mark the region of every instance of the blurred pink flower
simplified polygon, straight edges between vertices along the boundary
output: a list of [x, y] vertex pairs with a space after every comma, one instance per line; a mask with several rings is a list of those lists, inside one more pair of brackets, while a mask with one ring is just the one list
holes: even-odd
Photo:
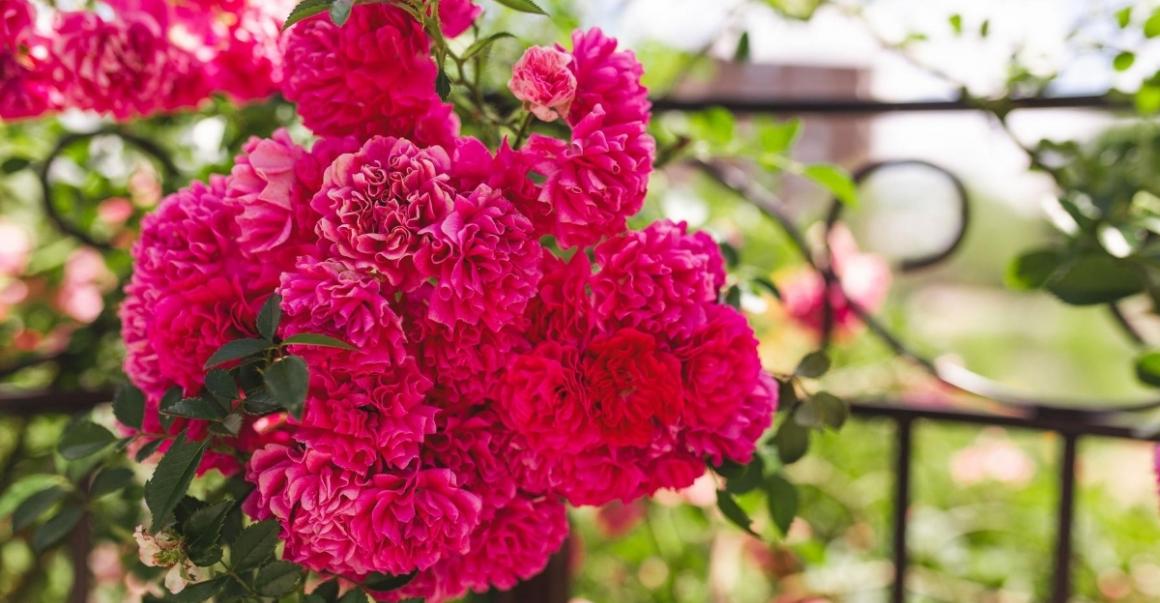
[[122, 226], [133, 214], [134, 210], [132, 202], [128, 199], [124, 197], [112, 197], [100, 203], [97, 209], [97, 216], [100, 221], [109, 226]]
[[33, 245], [33, 240], [27, 229], [17, 224], [4, 220], [0, 220], [0, 275], [11, 276], [17, 275], [24, 271]]
[[598, 510], [596, 519], [597, 525], [605, 537], [612, 538], [623, 536], [633, 529], [647, 513], [647, 507], [641, 499], [630, 503], [625, 503], [618, 501], [613, 501], [604, 505]]
[[1017, 485], [1023, 485], [1029, 482], [1035, 473], [1036, 467], [1034, 461], [1008, 437], [1003, 429], [994, 428], [983, 431], [973, 444], [956, 452], [950, 462], [951, 477], [957, 484], [966, 486], [988, 481]]
[[80, 248], [72, 253], [66, 262], [63, 281], [56, 297], [56, 305], [64, 314], [81, 323], [90, 323], [98, 317], [104, 308], [104, 293], [116, 285], [115, 276], [107, 267], [102, 256], [96, 251], [90, 248]]

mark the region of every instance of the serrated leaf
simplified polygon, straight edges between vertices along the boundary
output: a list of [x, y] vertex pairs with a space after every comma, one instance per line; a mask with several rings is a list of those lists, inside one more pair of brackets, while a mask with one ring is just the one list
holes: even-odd
[[496, 0], [497, 3], [517, 11], [534, 14], [547, 15], [547, 13], [534, 2], [531, 0]]
[[235, 501], [227, 500], [215, 504], [203, 507], [195, 511], [183, 522], [181, 531], [185, 538], [185, 548], [190, 558], [196, 565], [204, 567], [212, 565], [221, 559], [221, 534], [226, 518], [235, 505]]
[[45, 551], [58, 543], [76, 527], [83, 514], [83, 509], [78, 505], [66, 505], [54, 516], [37, 528], [33, 535], [31, 543], [34, 550], [38, 553]]
[[134, 475], [133, 471], [127, 468], [121, 467], [103, 468], [93, 479], [90, 485], [89, 492], [89, 496], [93, 499], [122, 490], [132, 482]]
[[100, 452], [117, 441], [117, 437], [104, 427], [88, 421], [80, 421], [68, 427], [62, 437], [58, 448], [61, 455], [67, 460], [77, 460]]
[[137, 462], [142, 462], [152, 455], [165, 443], [165, 439], [155, 439], [141, 446], [134, 457]]
[[351, 589], [338, 600], [338, 603], [367, 603], [368, 599], [366, 593], [360, 589]]
[[297, 23], [301, 21], [324, 12], [328, 9], [333, 0], [305, 0], [296, 5], [288, 16], [283, 25], [283, 29], [287, 29]]
[[143, 421], [145, 402], [145, 396], [140, 390], [130, 383], [123, 383], [117, 388], [113, 402], [113, 410], [115, 418], [123, 425], [136, 429], [140, 429]]
[[265, 350], [270, 346], [269, 342], [259, 339], [247, 339], [232, 340], [219, 348], [206, 362], [204, 366], [206, 370], [212, 369], [232, 361], [239, 360], [259, 353]]
[[297, 417], [301, 416], [302, 408], [305, 402], [309, 387], [309, 371], [306, 364], [299, 356], [288, 356], [279, 360], [266, 369], [264, 376], [266, 388], [272, 398]]
[[273, 520], [266, 520], [249, 526], [240, 533], [232, 546], [231, 559], [231, 567], [236, 572], [240, 572], [255, 568], [262, 564], [273, 556], [278, 541], [279, 527], [277, 522]]
[[441, 100], [446, 101], [450, 96], [452, 85], [451, 81], [446, 71], [441, 68], [437, 74], [436, 85], [436, 91]]
[[329, 14], [332, 21], [335, 25], [342, 26], [349, 20], [354, 4], [354, 0], [334, 0], [329, 8]]
[[354, 346], [333, 337], [320, 334], [303, 333], [293, 335], [282, 341], [282, 346], [291, 345], [300, 345], [340, 349], [350, 351], [357, 350]]
[[755, 455], [750, 463], [744, 467], [742, 472], [735, 476], [728, 478], [726, 484], [726, 490], [733, 494], [745, 494], [757, 488], [762, 483], [764, 476], [764, 462], [760, 456]]
[[797, 512], [798, 502], [798, 494], [796, 488], [780, 474], [773, 474], [768, 477], [765, 484], [765, 489], [767, 496], [767, 502], [772, 520], [782, 534], [786, 535]]
[[302, 581], [303, 577], [302, 571], [295, 564], [285, 561], [276, 561], [261, 568], [258, 572], [254, 582], [255, 587], [259, 594], [272, 597], [278, 597], [286, 595], [294, 591]]
[[461, 59], [465, 61], [472, 59], [488, 50], [497, 41], [509, 38], [514, 38], [515, 36], [508, 32], [500, 32], [478, 40], [473, 43], [463, 52]]
[[152, 477], [145, 485], [145, 501], [152, 514], [151, 532], [156, 532], [163, 527], [177, 506], [185, 496], [189, 486], [193, 479], [209, 442], [205, 440], [198, 442], [186, 442], [181, 435], [166, 453], [155, 469]]
[[208, 581], [195, 584], [188, 584], [180, 593], [171, 596], [170, 600], [176, 603], [201, 603], [221, 593], [229, 580], [229, 576], [221, 576]]
[[229, 372], [219, 369], [215, 369], [206, 374], [205, 381], [205, 389], [210, 394], [218, 401], [224, 404], [228, 405], [239, 397], [239, 389], [233, 377]]
[[[175, 386], [168, 389], [162, 397], [158, 404], [159, 409], [166, 408], [182, 398], [184, 394], [182, 388]], [[173, 422], [174, 417], [159, 412], [159, 419], [164, 431], [168, 431]]]
[[313, 591], [307, 598], [307, 603], [333, 603], [338, 599], [339, 585], [337, 580], [330, 580], [316, 587]]
[[805, 167], [802, 173], [806, 177], [825, 188], [841, 202], [848, 206], [856, 206], [858, 202], [858, 191], [856, 185], [844, 171], [835, 166], [827, 164], [813, 164]]
[[757, 536], [756, 532], [752, 528], [752, 521], [729, 492], [724, 490], [717, 491], [717, 507], [728, 520], [750, 534]]
[[808, 450], [809, 444], [809, 431], [798, 424], [795, 420], [787, 418], [780, 426], [774, 437], [773, 442], [777, 449], [779, 459], [785, 464], [792, 464], [802, 458]]
[[831, 361], [826, 353], [821, 351], [815, 351], [803, 357], [795, 370], [795, 375], [807, 378], [818, 378], [826, 374], [829, 370], [831, 365]]
[[32, 524], [66, 496], [66, 491], [58, 486], [51, 486], [35, 493], [26, 498], [15, 510], [12, 517], [12, 531], [18, 532], [23, 530]]
[[282, 316], [282, 311], [281, 306], [282, 300], [281, 296], [277, 294], [272, 294], [263, 305], [258, 315], [256, 323], [256, 327], [260, 335], [269, 340], [273, 339], [281, 322]]
[[390, 575], [378, 573], [373, 573], [364, 580], [364, 587], [370, 591], [379, 592], [389, 592], [401, 588], [411, 582], [418, 573], [413, 573], [401, 575]]
[[175, 401], [167, 406], [160, 409], [161, 413], [182, 418], [217, 421], [225, 417], [226, 413], [217, 402], [198, 397], [193, 398], [186, 398]]

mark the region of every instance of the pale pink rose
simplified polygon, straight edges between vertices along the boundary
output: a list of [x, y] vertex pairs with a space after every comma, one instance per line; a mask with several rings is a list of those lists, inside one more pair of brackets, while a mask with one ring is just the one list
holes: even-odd
[[109, 226], [122, 226], [133, 214], [134, 210], [132, 202], [126, 198], [122, 197], [112, 197], [100, 203], [97, 209], [97, 216], [100, 221]]
[[34, 243], [28, 230], [17, 224], [7, 221], [0, 220], [0, 275], [6, 275], [11, 276], [20, 274], [25, 268]]
[[68, 316], [81, 323], [90, 323], [96, 319], [104, 309], [104, 293], [116, 285], [115, 275], [107, 268], [101, 255], [91, 248], [80, 248], [71, 254], [66, 262], [63, 281], [57, 295], [56, 302], [57, 307]]
[[568, 113], [577, 91], [577, 80], [570, 65], [574, 58], [568, 53], [556, 48], [537, 46], [528, 48], [513, 68], [513, 75], [508, 85], [513, 94], [524, 103], [526, 108], [543, 121], [551, 122]]

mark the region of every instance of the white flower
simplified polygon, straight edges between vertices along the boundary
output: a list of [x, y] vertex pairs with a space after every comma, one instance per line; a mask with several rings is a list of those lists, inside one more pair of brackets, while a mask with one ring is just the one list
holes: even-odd
[[179, 538], [170, 531], [164, 531], [155, 535], [147, 533], [143, 526], [138, 525], [133, 533], [139, 549], [139, 557], [142, 563], [151, 567], [170, 567], [176, 565], [184, 556]]

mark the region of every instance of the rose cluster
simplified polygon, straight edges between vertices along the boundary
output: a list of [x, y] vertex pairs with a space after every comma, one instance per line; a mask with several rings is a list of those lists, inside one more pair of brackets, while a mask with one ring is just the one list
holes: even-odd
[[[209, 454], [201, 467], [242, 472], [257, 487], [244, 506], [252, 518], [278, 520], [286, 558], [319, 573], [358, 580], [372, 573], [417, 574], [402, 590], [381, 597], [421, 597], [438, 601], [493, 587], [508, 588], [540, 571], [568, 534], [565, 506], [636, 500], [663, 488], [687, 487], [711, 464], [748, 461], [777, 404], [777, 385], [761, 371], [754, 334], [741, 313], [719, 301], [726, 276], [720, 250], [709, 236], [668, 220], [630, 231], [625, 221], [642, 208], [656, 147], [647, 130], [650, 108], [638, 60], [597, 29], [574, 34], [572, 48], [532, 48], [515, 67], [510, 88], [533, 115], [567, 125], [567, 140], [534, 133], [526, 144], [506, 140], [497, 150], [459, 132], [458, 118], [436, 92], [436, 71], [425, 32], [403, 9], [382, 3], [359, 5], [342, 28], [322, 16], [306, 20], [284, 33], [283, 90], [318, 139], [302, 146], [283, 131], [248, 143], [229, 175], [194, 184], [164, 200], [144, 225], [122, 314], [129, 376], [149, 397], [145, 432], [163, 434], [158, 401], [174, 385], [193, 396], [201, 389], [206, 359], [228, 340], [257, 336], [253, 325], [264, 299], [277, 292], [283, 316], [278, 335], [322, 334], [347, 342], [353, 349], [290, 346], [310, 368], [309, 392], [301, 418], [272, 415], [249, 420], [236, 438], [218, 436], [194, 422], [169, 426], [249, 456], [244, 468], [231, 455]], [[446, 36], [463, 32], [480, 12], [471, 2], [446, 0], [439, 5]]]
[[215, 92], [238, 102], [265, 98], [278, 91], [282, 82], [281, 21], [293, 5], [292, 0], [192, 0], [184, 3], [167, 0], [103, 0], [103, 10], [56, 11], [49, 19], [38, 19], [35, 7], [27, 0], [0, 0], [0, 121], [37, 117], [51, 111], [71, 108], [92, 111], [122, 120], [196, 106]]

